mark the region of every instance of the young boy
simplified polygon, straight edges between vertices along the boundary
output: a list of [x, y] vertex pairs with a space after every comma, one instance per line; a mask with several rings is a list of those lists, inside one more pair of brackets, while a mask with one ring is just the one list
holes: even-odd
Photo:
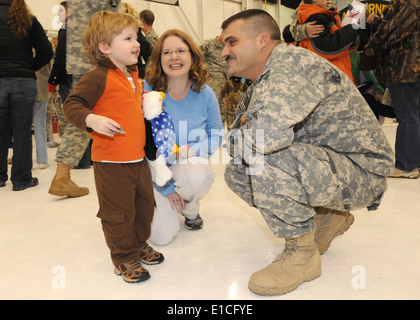
[[150, 235], [155, 203], [151, 176], [148, 164], [144, 159], [145, 129], [142, 106], [143, 81], [138, 78], [136, 64], [141, 49], [137, 39], [137, 31], [139, 27], [135, 19], [127, 14], [105, 11], [101, 11], [92, 16], [83, 38], [83, 45], [90, 62], [98, 67], [84, 75], [64, 104], [64, 114], [73, 125], [88, 132], [93, 141], [92, 148], [92, 159], [94, 163], [94, 174], [99, 203], [99, 211], [97, 215], [101, 220], [106, 242], [110, 250], [112, 262], [115, 266], [114, 272], [128, 282], [139, 282], [147, 280], [150, 276], [141, 263], [156, 264], [163, 262], [163, 255], [153, 250], [146, 242]]
[[349, 47], [354, 43], [359, 31], [350, 24], [341, 28], [341, 25], [336, 7], [331, 7], [329, 0], [303, 0], [298, 9], [298, 23], [303, 24], [316, 21], [316, 24], [324, 26], [324, 31], [318, 37], [312, 38], [307, 38], [299, 42], [299, 46], [310, 50], [328, 60], [346, 74], [353, 80], [349, 51]]

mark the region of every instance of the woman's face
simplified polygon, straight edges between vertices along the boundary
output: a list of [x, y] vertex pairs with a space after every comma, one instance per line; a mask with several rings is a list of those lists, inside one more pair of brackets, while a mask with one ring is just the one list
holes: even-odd
[[162, 68], [169, 81], [178, 78], [185, 78], [189, 79], [189, 74], [192, 64], [192, 56], [190, 50], [188, 46], [182, 39], [177, 36], [169, 36], [163, 41], [161, 53], [161, 62]]
[[65, 22], [67, 18], [67, 14], [66, 9], [64, 6], [60, 5], [59, 7], [58, 14], [59, 20], [62, 24], [63, 23]]

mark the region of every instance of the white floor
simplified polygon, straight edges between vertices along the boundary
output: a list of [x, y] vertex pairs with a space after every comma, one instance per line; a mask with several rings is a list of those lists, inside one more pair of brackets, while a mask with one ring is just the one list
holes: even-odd
[[[52, 196], [47, 192], [55, 171], [54, 155], [57, 149], [49, 149], [50, 167], [44, 170], [34, 170], [33, 174], [39, 179], [41, 185], [19, 192], [13, 192], [10, 181], [0, 191], [0, 299], [89, 299], [210, 300], [363, 299], [420, 299], [420, 231], [420, 180], [388, 179], [389, 188], [379, 209], [373, 213], [365, 210], [354, 211], [355, 222], [348, 232], [335, 240], [330, 248], [322, 257], [322, 275], [314, 281], [302, 284], [297, 290], [283, 296], [273, 297], [262, 297], [250, 292], [247, 286], [250, 275], [270, 263], [283, 248], [283, 240], [274, 237], [257, 210], [249, 207], [227, 188], [223, 180], [224, 164], [215, 164], [216, 181], [209, 195], [203, 200], [201, 213], [206, 227], [198, 231], [183, 230], [172, 244], [155, 248], [165, 255], [164, 264], [148, 267], [152, 278], [142, 284], [128, 284], [113, 274], [113, 269], [100, 225], [100, 220], [96, 218], [97, 202], [92, 170], [72, 170], [72, 177], [75, 182], [90, 189], [89, 196], [72, 199]], [[382, 128], [393, 146], [396, 125], [388, 120]]]

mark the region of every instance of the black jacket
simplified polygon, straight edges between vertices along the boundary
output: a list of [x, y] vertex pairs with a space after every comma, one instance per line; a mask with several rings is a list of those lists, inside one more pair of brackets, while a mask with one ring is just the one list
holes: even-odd
[[142, 32], [140, 27], [137, 36], [138, 34], [138, 41], [140, 44], [140, 55], [138, 58], [138, 64], [137, 62], [139, 77], [143, 79], [144, 79], [145, 75], [145, 71], [147, 62], [152, 52], [152, 48]]
[[64, 28], [59, 30], [58, 35], [58, 43], [55, 54], [55, 58], [48, 82], [53, 85], [66, 84], [70, 86], [72, 81], [72, 76], [67, 74], [66, 67], [66, 34], [67, 30]]
[[[32, 17], [32, 25], [27, 37], [19, 39], [13, 35], [8, 23], [9, 0], [0, 0], [0, 78], [5, 78], [9, 77], [36, 78], [35, 72], [41, 68], [49, 62], [53, 56], [52, 46], [45, 33], [43, 28], [35, 16]], [[36, 53], [34, 58], [33, 47]]]

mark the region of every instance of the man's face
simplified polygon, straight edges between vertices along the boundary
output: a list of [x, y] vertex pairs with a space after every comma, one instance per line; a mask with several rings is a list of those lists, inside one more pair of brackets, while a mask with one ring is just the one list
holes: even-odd
[[254, 81], [261, 73], [257, 68], [258, 62], [261, 58], [258, 43], [258, 37], [254, 39], [249, 38], [244, 25], [244, 20], [234, 20], [223, 32], [223, 36], [224, 48], [221, 54], [226, 60], [228, 64], [228, 68], [227, 73], [229, 77], [235, 76], [239, 77], [243, 77]]

